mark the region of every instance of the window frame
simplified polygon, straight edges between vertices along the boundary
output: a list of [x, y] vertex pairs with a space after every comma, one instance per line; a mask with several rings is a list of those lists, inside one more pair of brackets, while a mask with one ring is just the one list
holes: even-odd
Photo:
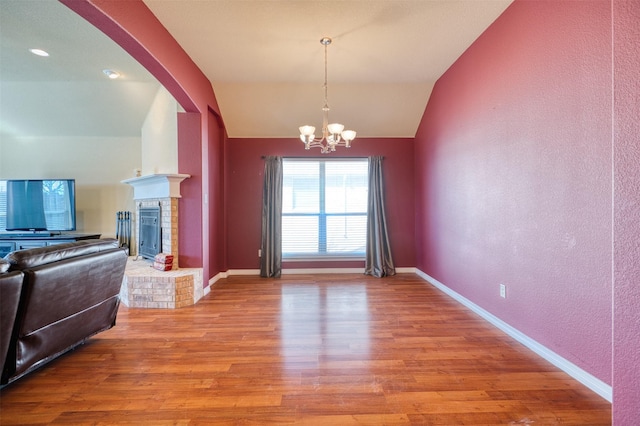
[[[334, 253], [326, 253], [327, 245], [327, 218], [332, 217], [364, 217], [366, 221], [368, 215], [366, 203], [364, 212], [342, 212], [334, 213], [326, 211], [326, 171], [325, 167], [327, 162], [355, 161], [364, 162], [367, 166], [367, 179], [368, 177], [368, 157], [355, 157], [321, 158], [315, 157], [311, 158], [289, 157], [283, 157], [283, 164], [287, 161], [318, 163], [320, 168], [319, 179], [319, 212], [315, 212], [285, 213], [283, 207], [281, 217], [318, 217], [318, 253], [312, 253], [305, 252], [297, 253], [286, 253], [282, 252], [282, 260], [287, 262], [306, 261], [360, 261], [365, 260], [365, 251], [361, 252], [348, 252], [344, 254]], [[285, 180], [283, 170], [283, 190]]]

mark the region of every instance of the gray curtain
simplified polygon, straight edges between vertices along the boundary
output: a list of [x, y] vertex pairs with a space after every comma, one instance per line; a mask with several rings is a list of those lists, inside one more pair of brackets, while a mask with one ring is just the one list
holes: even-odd
[[391, 253], [387, 229], [385, 211], [383, 174], [382, 167], [383, 157], [379, 156], [369, 157], [369, 179], [368, 202], [365, 274], [380, 277], [395, 275], [395, 269]]
[[282, 187], [282, 157], [268, 156], [265, 161], [263, 192], [262, 209], [262, 234], [260, 268], [260, 277], [280, 277], [281, 273], [281, 262], [282, 258], [281, 237]]

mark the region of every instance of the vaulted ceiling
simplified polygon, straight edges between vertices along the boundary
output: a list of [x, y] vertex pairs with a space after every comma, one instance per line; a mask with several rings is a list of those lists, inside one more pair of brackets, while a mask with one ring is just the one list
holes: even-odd
[[[298, 137], [297, 127], [304, 124], [320, 126], [322, 117], [324, 68], [324, 49], [319, 40], [325, 35], [334, 41], [328, 48], [328, 93], [331, 121], [338, 121], [357, 131], [359, 136], [380, 137], [413, 137], [435, 82], [464, 51], [508, 6], [513, 0], [209, 0], [144, 0], [146, 4], [211, 81], [229, 137]], [[159, 85], [149, 73], [107, 37], [56, 0], [3, 0], [0, 5], [0, 131], [2, 136], [93, 136], [110, 137], [139, 136], [142, 123]], [[110, 80], [101, 72], [108, 68], [122, 73], [120, 80]], [[27, 50], [35, 47], [49, 51], [50, 57], [36, 57]]]
[[[117, 137], [140, 136], [142, 124], [160, 84], [148, 72], [110, 39], [58, 1], [50, 0], [0, 0], [0, 137]], [[101, 71], [107, 68], [119, 68], [126, 76], [121, 80], [110, 81]], [[50, 57], [39, 57], [28, 51], [32, 48], [41, 48], [49, 53]]]

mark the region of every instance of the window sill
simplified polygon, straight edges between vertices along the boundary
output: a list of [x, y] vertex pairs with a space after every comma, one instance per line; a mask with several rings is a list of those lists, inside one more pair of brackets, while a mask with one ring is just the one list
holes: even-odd
[[365, 261], [365, 255], [357, 256], [359, 255], [343, 256], [337, 256], [291, 256], [283, 257], [282, 260], [284, 262], [336, 262], [359, 261]]

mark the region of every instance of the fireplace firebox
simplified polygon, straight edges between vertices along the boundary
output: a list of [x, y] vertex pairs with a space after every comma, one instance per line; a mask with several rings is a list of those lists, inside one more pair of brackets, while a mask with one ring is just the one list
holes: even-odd
[[156, 255], [162, 251], [161, 218], [161, 210], [160, 205], [150, 207], [148, 206], [144, 207], [140, 206], [139, 211], [139, 235], [138, 254], [143, 257], [149, 259], [153, 259]]

